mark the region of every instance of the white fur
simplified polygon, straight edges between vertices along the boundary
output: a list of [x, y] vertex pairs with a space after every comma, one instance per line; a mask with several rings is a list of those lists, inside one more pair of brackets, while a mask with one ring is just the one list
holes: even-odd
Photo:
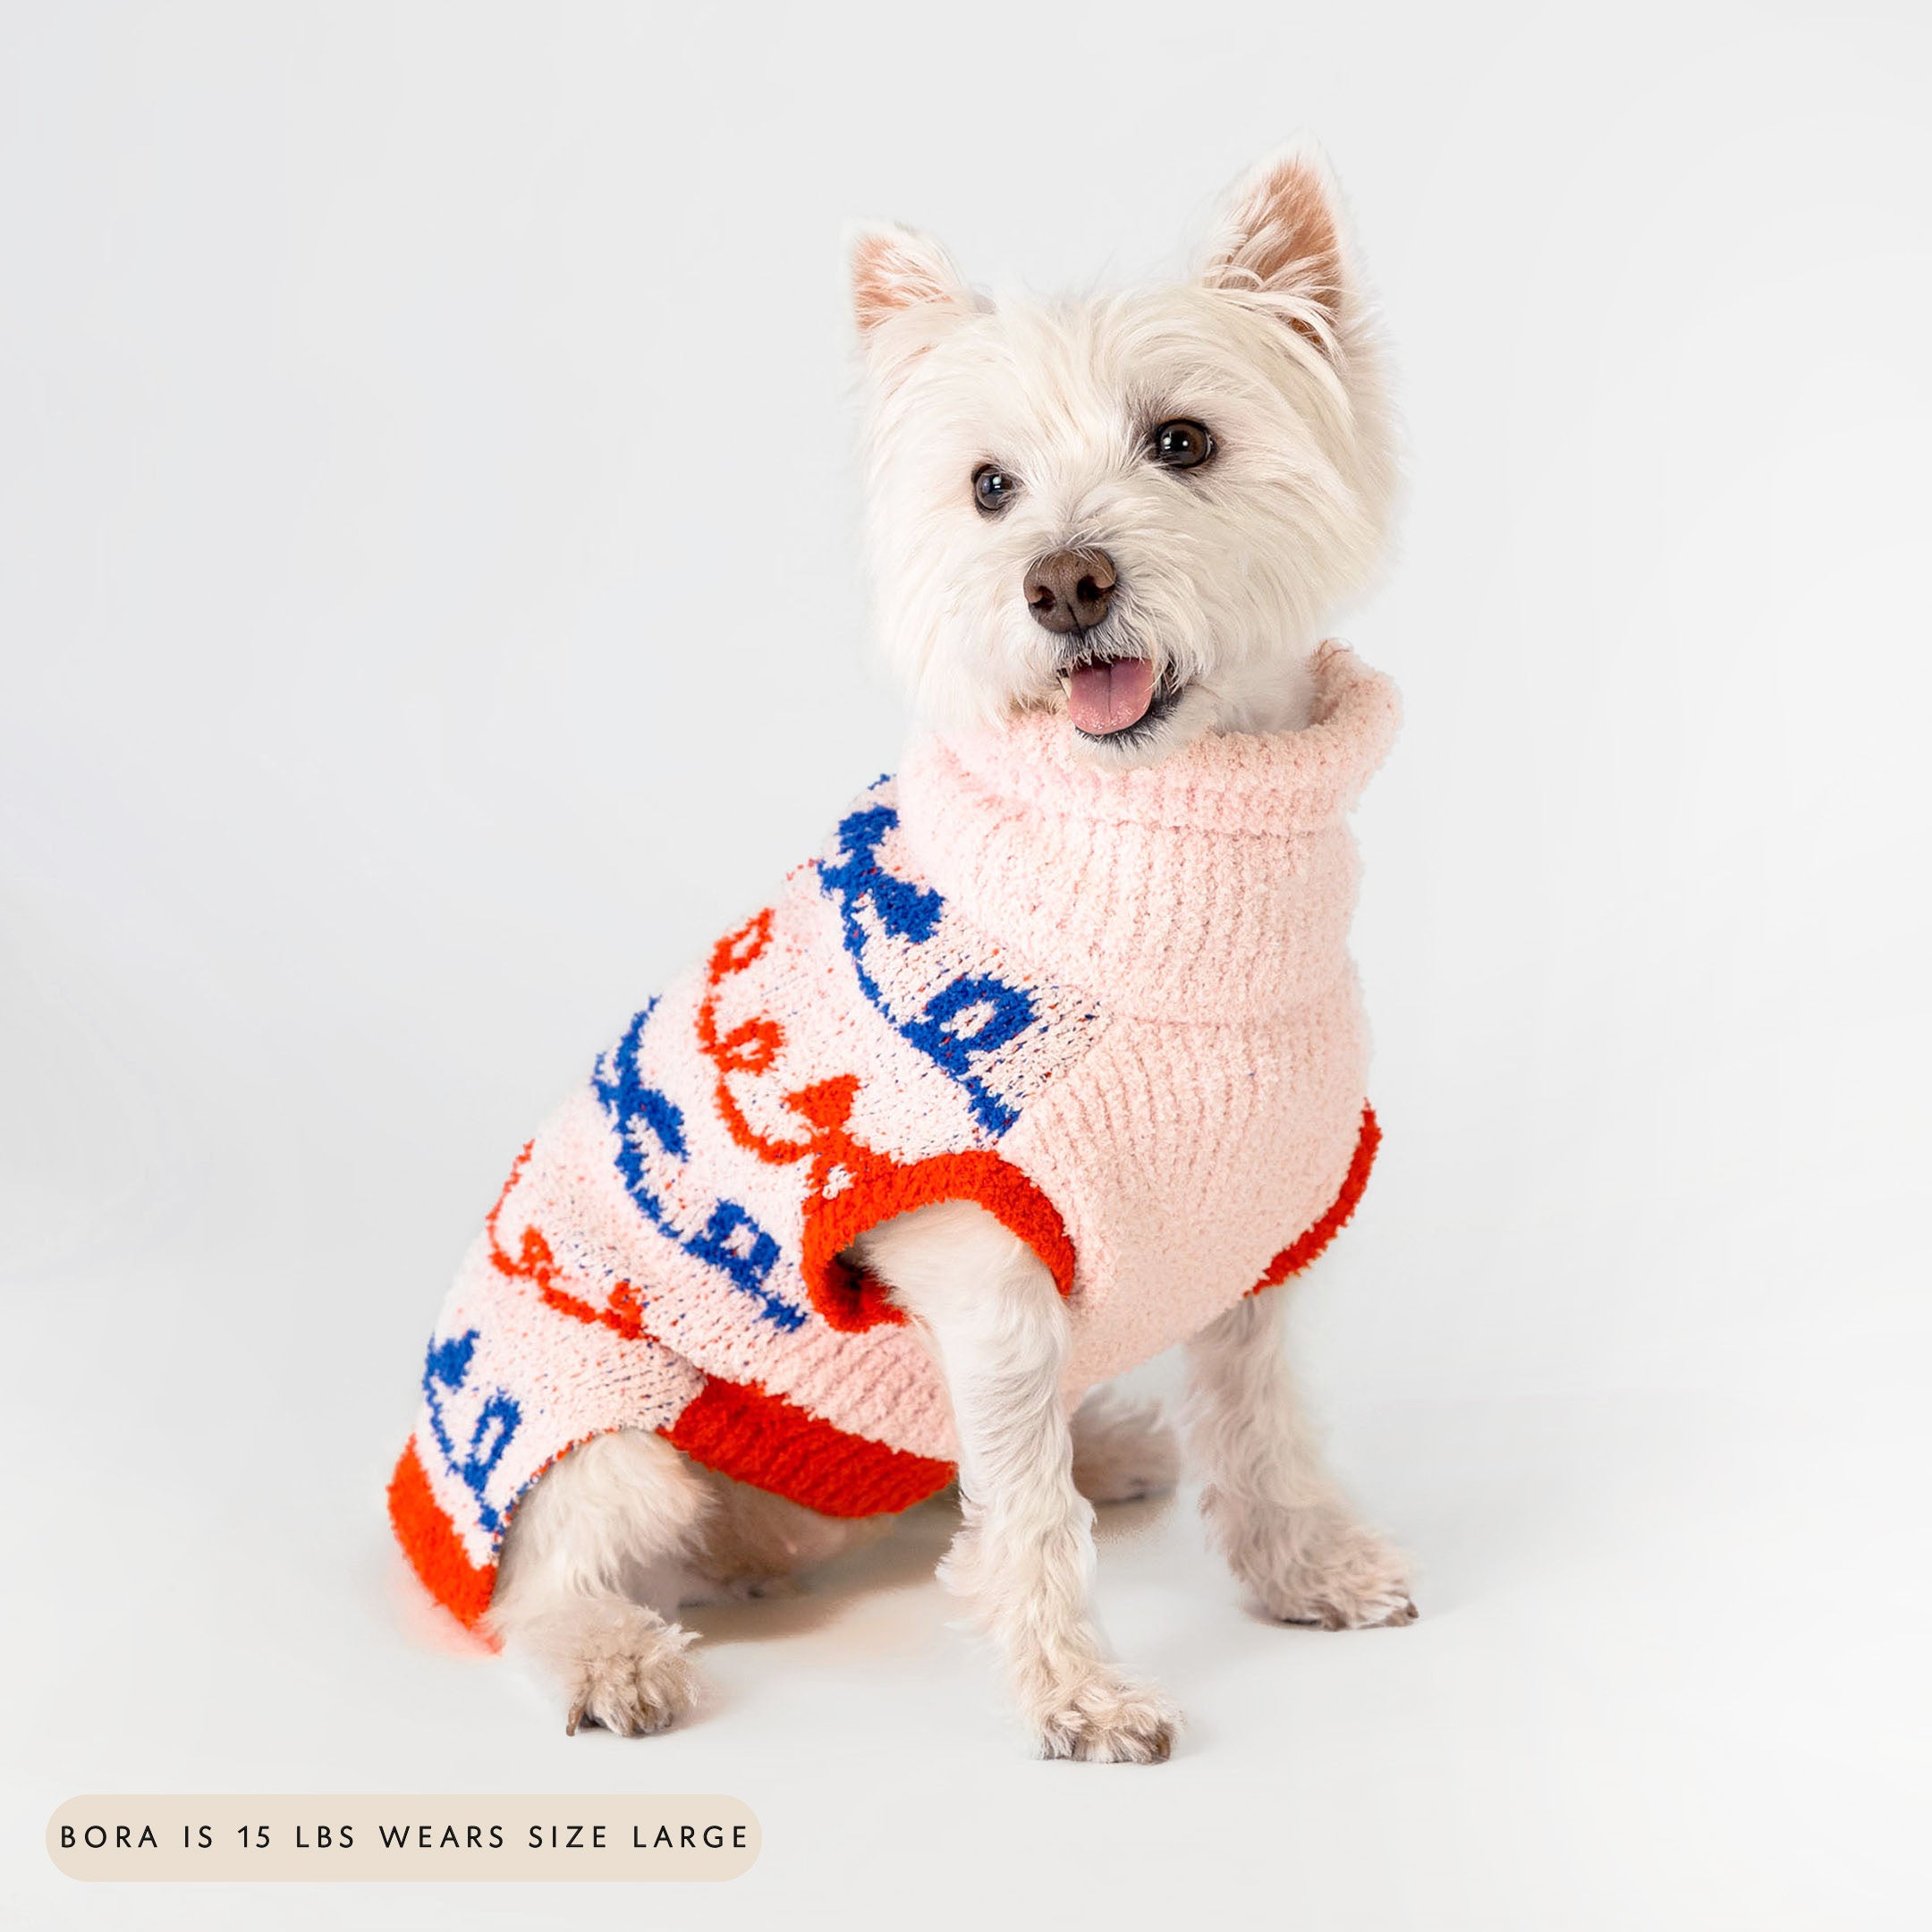
[[555, 1675], [569, 1699], [568, 1731], [586, 1718], [627, 1736], [663, 1728], [689, 1708], [697, 1692], [696, 1676], [684, 1655], [691, 1636], [665, 1617], [686, 1596], [691, 1554], [708, 1511], [709, 1496], [699, 1471], [684, 1458], [653, 1435], [624, 1431], [597, 1438], [569, 1453], [520, 1504], [506, 1539], [490, 1616], [507, 1647]]
[[[1055, 304], [974, 294], [936, 244], [901, 228], [865, 230], [852, 244], [853, 299], [869, 374], [869, 537], [882, 645], [929, 724], [966, 728], [1063, 701], [1067, 645], [1032, 621], [1021, 588], [1028, 568], [1059, 548], [1106, 549], [1119, 577], [1110, 612], [1080, 651], [1149, 658], [1177, 699], [1157, 721], [1107, 739], [1073, 734], [1082, 756], [1117, 767], [1155, 762], [1208, 731], [1277, 731], [1307, 723], [1309, 658], [1339, 606], [1366, 587], [1384, 546], [1394, 477], [1393, 433], [1371, 325], [1325, 170], [1302, 150], [1266, 164], [1234, 195], [1199, 278], [1184, 285]], [[1178, 1718], [1163, 1696], [1126, 1678], [1107, 1655], [1088, 1608], [1093, 1503], [1149, 1495], [1174, 1481], [1174, 1443], [1155, 1412], [1092, 1397], [1069, 1422], [1060, 1394], [1068, 1339], [1062, 1301], [1038, 1258], [977, 1206], [945, 1202], [899, 1217], [863, 1237], [864, 1261], [920, 1327], [946, 1377], [959, 1436], [962, 1526], [941, 1573], [1002, 1649], [1034, 1746], [1046, 1756], [1145, 1763], [1167, 1756]], [[625, 1431], [574, 1450], [542, 1478], [511, 1521], [492, 1621], [510, 1646], [558, 1679], [570, 1715], [632, 1735], [674, 1723], [698, 1694], [676, 1607], [717, 1590], [756, 1593], [866, 1538], [877, 1526], [836, 1522], [699, 1470], [657, 1438]], [[1242, 1302], [1190, 1347], [1189, 1438], [1212, 1532], [1237, 1576], [1273, 1617], [1335, 1628], [1406, 1622], [1414, 1614], [1398, 1558], [1355, 1521], [1321, 1467], [1281, 1357], [1279, 1287]], [[1165, 470], [1149, 458], [1150, 430], [1174, 416], [1207, 423], [1218, 448], [1199, 471]], [[1018, 495], [996, 518], [974, 508], [972, 472], [989, 462], [1018, 479]]]
[[1073, 1442], [1060, 1390], [1069, 1343], [1063, 1306], [1051, 1274], [1032, 1250], [976, 1204], [949, 1201], [913, 1211], [872, 1231], [860, 1243], [868, 1269], [893, 1284], [896, 1301], [925, 1326], [952, 1396], [959, 1443], [962, 1524], [940, 1574], [1002, 1648], [1025, 1721], [1043, 1757], [1151, 1762], [1168, 1756], [1176, 1716], [1158, 1693], [1129, 1682], [1110, 1662], [1089, 1614], [1086, 1596], [1093, 1567], [1092, 1507], [1073, 1485]]
[[[1185, 693], [1163, 728], [1119, 741], [1080, 740], [1084, 755], [1111, 764], [1152, 763], [1207, 731], [1274, 731], [1306, 723], [1309, 659], [1338, 610], [1368, 583], [1383, 549], [1394, 480], [1393, 431], [1368, 309], [1348, 264], [1326, 179], [1310, 157], [1292, 154], [1263, 169], [1242, 192], [1199, 282], [1055, 304], [973, 294], [936, 245], [906, 231], [870, 231], [854, 243], [862, 301], [871, 274], [921, 298], [876, 310], [863, 334], [870, 372], [869, 535], [881, 642], [928, 723], [951, 728], [994, 724], [1019, 708], [1062, 704], [1063, 641], [1033, 623], [1021, 589], [1029, 565], [1058, 548], [1102, 548], [1114, 559], [1120, 582], [1099, 643], [1117, 656], [1146, 656]], [[1327, 218], [1318, 285], [1291, 248], [1265, 283], [1241, 258], [1252, 231], [1231, 225], [1262, 195], [1249, 222], [1279, 220], [1261, 191], [1281, 178], [1314, 184]], [[1219, 449], [1199, 471], [1167, 471], [1149, 460], [1148, 432], [1175, 416], [1207, 423]], [[975, 509], [970, 479], [987, 462], [1018, 479], [1019, 496], [997, 518]]]
[[1206, 1483], [1200, 1504], [1215, 1539], [1236, 1577], [1251, 1589], [1262, 1608], [1277, 1620], [1337, 1629], [1411, 1622], [1416, 1614], [1400, 1557], [1357, 1521], [1326, 1469], [1292, 1386], [1282, 1343], [1284, 1285], [1245, 1299], [1189, 1343], [1188, 1438], [1191, 1460]]

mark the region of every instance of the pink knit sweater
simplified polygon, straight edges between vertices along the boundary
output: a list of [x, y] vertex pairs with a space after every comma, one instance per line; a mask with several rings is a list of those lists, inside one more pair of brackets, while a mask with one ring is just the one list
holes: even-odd
[[623, 1427], [656, 1429], [706, 1463], [834, 1514], [902, 1508], [948, 1479], [954, 1446], [945, 1391], [919, 1337], [842, 1257], [865, 1227], [930, 1199], [975, 1199], [1034, 1245], [1070, 1297], [1069, 1397], [1191, 1335], [1255, 1287], [1300, 1267], [1337, 1228], [1359, 1195], [1376, 1137], [1364, 1101], [1366, 1038], [1346, 942], [1359, 868], [1345, 815], [1390, 745], [1398, 711], [1392, 686], [1335, 645], [1318, 658], [1317, 721], [1292, 734], [1208, 737], [1157, 768], [1114, 775], [1072, 762], [1063, 720], [1032, 715], [992, 735], [928, 741], [852, 808], [822, 855], [794, 871], [778, 897], [648, 1005], [525, 1150], [456, 1281], [428, 1354], [420, 1418], [390, 1492], [398, 1534], [435, 1594], [471, 1623], [487, 1608], [497, 1546], [515, 1500], [553, 1459], [595, 1433]]

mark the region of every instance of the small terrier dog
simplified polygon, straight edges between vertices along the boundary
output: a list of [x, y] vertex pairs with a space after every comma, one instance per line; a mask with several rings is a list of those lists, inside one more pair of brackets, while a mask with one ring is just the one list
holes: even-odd
[[[851, 247], [852, 293], [869, 386], [869, 534], [881, 640], [926, 725], [945, 738], [1031, 725], [1068, 782], [1137, 796], [1216, 735], [1269, 740], [1321, 725], [1324, 625], [1369, 582], [1384, 547], [1394, 475], [1394, 437], [1377, 345], [1325, 165], [1305, 148], [1267, 162], [1233, 196], [1197, 280], [1052, 305], [976, 294], [936, 242], [897, 226], [860, 231]], [[1165, 1697], [1114, 1664], [1089, 1614], [1092, 1506], [1171, 1487], [1180, 1453], [1157, 1412], [1099, 1390], [1072, 1405], [1067, 1265], [1013, 1212], [971, 1198], [931, 1198], [855, 1231], [836, 1263], [930, 1356], [949, 1404], [964, 1522], [942, 1573], [1003, 1651], [1032, 1741], [1045, 1757], [1148, 1763], [1167, 1757], [1178, 1717]], [[665, 1728], [690, 1707], [698, 1689], [679, 1604], [766, 1589], [883, 1531], [891, 1512], [830, 1513], [726, 1473], [657, 1426], [606, 1428], [554, 1457], [504, 1517], [489, 1627], [555, 1676], [570, 1715], [630, 1736]], [[1403, 1623], [1415, 1615], [1401, 1558], [1356, 1520], [1321, 1463], [1283, 1360], [1283, 1285], [1263, 1284], [1188, 1334], [1187, 1442], [1213, 1536], [1238, 1579], [1273, 1618], [1335, 1629]], [[762, 1020], [724, 1034], [707, 1003], [694, 1023], [718, 1069], [758, 1072], [777, 1032]], [[558, 1295], [567, 1263], [530, 1228], [517, 1254], [493, 1244], [494, 1267]], [[642, 1100], [662, 1162], [696, 1131], [653, 1089]], [[854, 913], [847, 950], [878, 945], [892, 907], [877, 895]], [[755, 922], [714, 961], [713, 993], [767, 937]], [[638, 1304], [627, 1280], [595, 1318], [633, 1335]], [[432, 1350], [432, 1370], [454, 1387], [469, 1332]], [[958, 1073], [960, 1044], [928, 1030], [924, 1049]], [[827, 1120], [834, 1081], [787, 1100]], [[814, 1170], [829, 1201], [846, 1171], [826, 1157]], [[756, 1145], [764, 1128], [724, 1102]], [[719, 1266], [757, 1258], [745, 1240]]]

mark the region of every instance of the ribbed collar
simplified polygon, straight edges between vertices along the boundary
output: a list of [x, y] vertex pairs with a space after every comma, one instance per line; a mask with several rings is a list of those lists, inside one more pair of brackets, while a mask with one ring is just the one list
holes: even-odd
[[1400, 712], [1393, 683], [1332, 643], [1317, 657], [1315, 722], [1292, 733], [1209, 735], [1154, 767], [1116, 774], [1074, 762], [1063, 717], [1032, 713], [994, 733], [925, 739], [914, 747], [899, 775], [900, 818], [911, 854], [936, 887], [988, 936], [1051, 979], [1092, 993], [1110, 1009], [1140, 1018], [1233, 1021], [1286, 1012], [1344, 971], [1358, 865], [1345, 816], [1392, 744]]

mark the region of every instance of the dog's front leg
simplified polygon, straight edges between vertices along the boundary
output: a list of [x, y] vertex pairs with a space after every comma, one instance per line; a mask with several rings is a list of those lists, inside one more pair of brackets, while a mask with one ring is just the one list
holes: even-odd
[[1267, 1614], [1282, 1621], [1338, 1629], [1406, 1623], [1416, 1616], [1401, 1555], [1358, 1521], [1326, 1469], [1293, 1386], [1284, 1349], [1284, 1285], [1247, 1297], [1189, 1343], [1188, 1440], [1192, 1461], [1206, 1484], [1200, 1507], [1235, 1577], [1253, 1589]]
[[1072, 1436], [1060, 1388], [1069, 1345], [1064, 1310], [1051, 1274], [1027, 1246], [979, 1208], [954, 1201], [917, 1210], [873, 1230], [861, 1245], [867, 1267], [892, 1286], [896, 1302], [924, 1325], [947, 1381], [959, 1442], [963, 1524], [940, 1574], [946, 1586], [966, 1599], [1006, 1657], [1025, 1718], [1044, 1756], [1105, 1762], [1156, 1762], [1167, 1757], [1177, 1716], [1158, 1691], [1126, 1681], [1108, 1657], [1089, 1612], [1093, 1511], [1073, 1483]]

